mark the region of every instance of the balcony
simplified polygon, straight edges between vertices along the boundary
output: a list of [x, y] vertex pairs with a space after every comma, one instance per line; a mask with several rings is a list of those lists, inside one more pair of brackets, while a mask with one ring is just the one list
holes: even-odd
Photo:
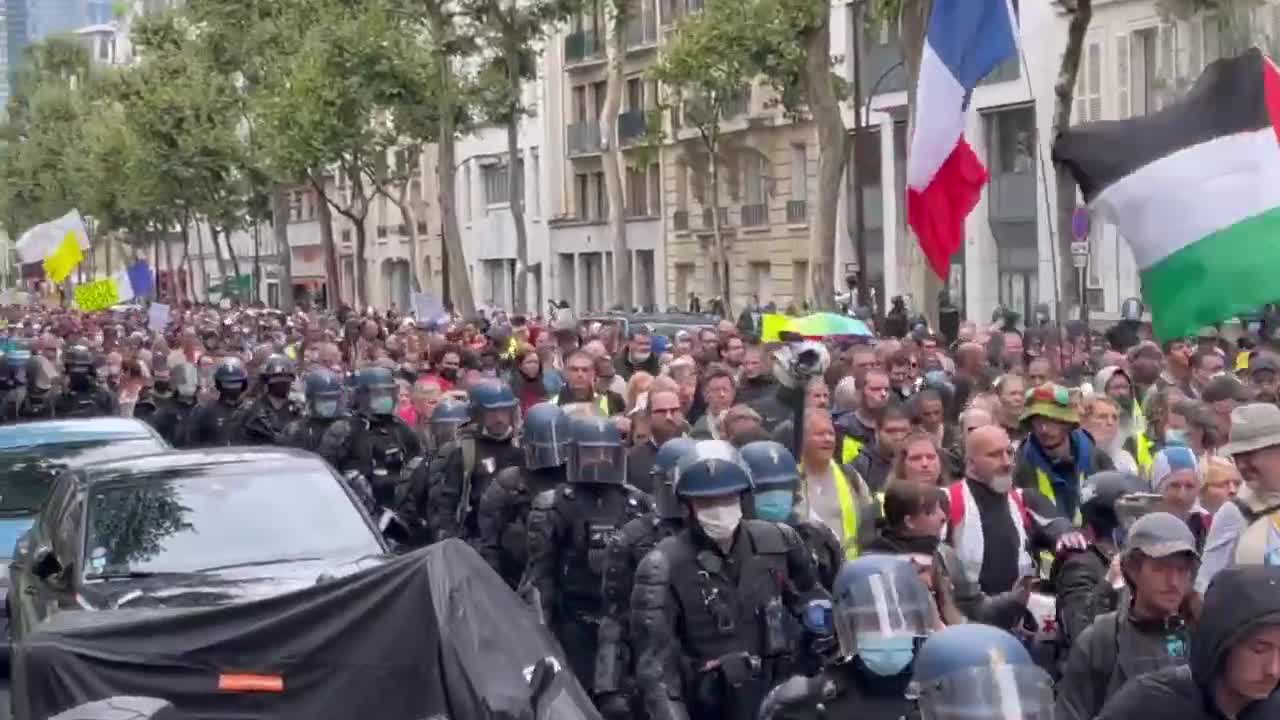
[[[704, 208], [702, 211], [702, 228], [709, 231], [714, 229], [713, 222], [712, 208]], [[719, 224], [722, 229], [728, 226], [729, 222], [728, 217], [728, 209], [721, 206], [718, 210]]]
[[425, 236], [428, 232], [427, 222], [421, 220], [417, 222], [417, 234], [420, 236]]
[[596, 154], [601, 151], [601, 137], [599, 124], [595, 122], [581, 122], [572, 124], [567, 127], [567, 148], [570, 156]]
[[657, 45], [657, 24], [656, 17], [651, 11], [649, 14], [638, 17], [631, 17], [627, 23], [625, 37], [626, 46], [628, 50], [651, 47]]
[[1037, 208], [1037, 187], [1034, 175], [1029, 172], [1013, 173], [993, 173], [989, 194], [989, 217], [994, 221], [1035, 221]]
[[905, 90], [907, 85], [905, 66], [903, 62], [903, 48], [899, 40], [886, 44], [864, 45], [864, 56], [861, 64], [862, 78], [862, 91], [867, 98], [879, 94]]
[[626, 145], [644, 137], [647, 133], [648, 113], [642, 110], [633, 110], [618, 114], [618, 134], [620, 143]]
[[569, 34], [565, 39], [565, 64], [570, 65], [603, 60], [603, 45], [594, 30], [581, 30]]
[[766, 204], [761, 203], [759, 204], [749, 204], [741, 206], [741, 223], [742, 227], [760, 227], [768, 224], [768, 208]]
[[376, 229], [376, 235], [378, 239], [386, 239], [388, 235], [387, 227], [384, 225], [378, 225]]
[[689, 216], [688, 211], [684, 210], [674, 212], [673, 217], [673, 228], [677, 231], [687, 231], [689, 228]]
[[803, 224], [807, 223], [807, 202], [804, 200], [789, 200], [786, 205], [786, 219], [789, 224]]

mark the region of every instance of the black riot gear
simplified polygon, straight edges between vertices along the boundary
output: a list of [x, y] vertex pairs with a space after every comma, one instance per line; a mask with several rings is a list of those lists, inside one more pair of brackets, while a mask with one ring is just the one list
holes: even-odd
[[357, 371], [352, 379], [354, 387], [354, 408], [357, 413], [368, 416], [391, 416], [395, 413], [398, 390], [390, 370], [380, 367], [366, 367]]
[[56, 416], [64, 418], [84, 418], [115, 415], [120, 411], [114, 395], [96, 384], [93, 356], [88, 349], [81, 346], [74, 346], [65, 353], [64, 364], [67, 376], [67, 389], [54, 400]]
[[290, 393], [295, 377], [293, 363], [281, 355], [272, 355], [265, 362], [259, 377], [267, 392], [250, 404], [239, 421], [244, 442], [251, 444], [281, 445], [287, 443], [288, 427], [302, 416], [302, 408], [290, 399]]
[[243, 419], [240, 414], [245, 410], [244, 400], [248, 384], [248, 374], [239, 359], [227, 356], [221, 360], [214, 371], [213, 380], [219, 401], [198, 406], [191, 412], [181, 445], [191, 447], [216, 447], [233, 445], [243, 441]]
[[222, 401], [228, 404], [238, 404], [247, 389], [248, 377], [246, 370], [239, 359], [232, 357], [224, 357], [215, 369], [214, 374], [214, 385]]
[[429, 424], [430, 431], [435, 448], [439, 448], [458, 438], [460, 428], [469, 421], [470, 411], [468, 403], [450, 398], [444, 398], [436, 407], [431, 416]]
[[342, 406], [343, 389], [340, 379], [330, 371], [326, 369], [318, 369], [308, 372], [304, 379], [304, 389], [308, 412], [313, 417], [327, 419], [332, 419], [338, 417]]
[[75, 391], [81, 391], [89, 389], [92, 385], [95, 374], [94, 361], [92, 353], [86, 347], [77, 345], [70, 348], [66, 351], [64, 359], [64, 369], [66, 373], [69, 387]]
[[293, 363], [283, 355], [276, 354], [270, 356], [264, 364], [260, 374], [261, 383], [266, 387], [268, 394], [281, 400], [287, 399], [296, 376]]
[[6, 403], [5, 412], [6, 422], [42, 419], [51, 419], [54, 415], [55, 395], [53, 391], [56, 370], [52, 362], [42, 355], [29, 355], [22, 373], [26, 385], [15, 388]]
[[571, 436], [571, 422], [564, 410], [557, 405], [550, 403], [539, 403], [531, 408], [523, 423], [522, 443], [526, 454], [526, 467], [531, 470], [562, 466], [568, 461]]
[[390, 370], [379, 367], [367, 367], [357, 371], [352, 378], [354, 415], [333, 422], [324, 432], [319, 445], [319, 454], [344, 473], [357, 472], [370, 483], [377, 506], [392, 511], [401, 505], [413, 472], [422, 462], [422, 444], [416, 433], [394, 412], [398, 390]]
[[509, 438], [518, 429], [519, 419], [519, 404], [510, 387], [505, 383], [485, 382], [471, 388], [469, 394], [472, 423], [478, 435], [501, 441]]
[[155, 411], [148, 420], [166, 440], [176, 447], [186, 447], [189, 443], [187, 435], [190, 425], [190, 419], [196, 406], [199, 387], [199, 375], [196, 367], [188, 363], [181, 363], [170, 369], [170, 383], [173, 391], [170, 396], [159, 400]]
[[615, 423], [608, 419], [593, 416], [573, 418], [569, 425], [571, 441], [569, 449], [568, 481], [575, 484], [623, 484], [626, 476], [626, 453], [621, 434]]

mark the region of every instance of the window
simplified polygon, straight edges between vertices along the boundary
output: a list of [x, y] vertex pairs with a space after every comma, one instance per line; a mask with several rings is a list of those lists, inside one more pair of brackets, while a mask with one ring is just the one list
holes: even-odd
[[267, 304], [273, 308], [278, 308], [280, 305], [280, 285], [276, 282], [267, 282]]
[[492, 164], [481, 167], [485, 204], [489, 206], [506, 203], [510, 201], [509, 186], [509, 177], [507, 165]]
[[792, 299], [798, 306], [806, 297], [806, 291], [809, 271], [807, 261], [793, 261], [792, 266]]
[[590, 218], [590, 210], [589, 205], [591, 194], [591, 180], [589, 175], [585, 173], [579, 173], [575, 175], [574, 195], [575, 215], [579, 220], [585, 220]]
[[540, 163], [539, 150], [536, 146], [529, 149], [531, 174], [527, 179], [525, 185], [525, 195], [531, 214], [535, 217], [540, 216]]
[[993, 174], [1028, 174], [1034, 171], [1035, 141], [1035, 121], [1034, 110], [1030, 107], [1008, 110], [992, 113], [990, 126], [993, 136], [989, 142], [993, 152], [990, 161]]
[[771, 270], [771, 262], [749, 262], [749, 272], [750, 292], [758, 299], [772, 299], [773, 293]]
[[341, 242], [345, 244], [350, 244], [352, 240], [352, 231], [349, 229], [345, 229], [341, 231]]
[[594, 187], [594, 194], [595, 204], [593, 217], [598, 220], [605, 219], [609, 216], [609, 202], [607, 193], [605, 180], [603, 172], [596, 172], [592, 174], [592, 183]]
[[603, 112], [607, 89], [607, 81], [592, 82], [593, 108], [593, 114], [587, 120], [597, 122]]
[[1157, 26], [1134, 31], [1130, 36], [1129, 47], [1130, 52], [1129, 75], [1131, 114], [1137, 116], [1158, 111], [1178, 96], [1178, 84], [1174, 50], [1176, 38], [1176, 30], [1173, 24]]
[[769, 162], [767, 157], [755, 153], [751, 153], [743, 156], [743, 182], [745, 196], [744, 203], [754, 205], [764, 204], [766, 200], [766, 178], [769, 172]]
[[675, 300], [677, 304], [684, 305], [688, 296], [692, 289], [695, 271], [695, 266], [691, 263], [677, 263], [675, 266]]
[[464, 217], [467, 222], [472, 221], [472, 206], [471, 202], [472, 184], [472, 175], [470, 162], [464, 162], [464, 178], [461, 190], [464, 209]]
[[1102, 84], [1102, 43], [1094, 39], [1087, 39], [1083, 52], [1077, 78], [1074, 108], [1076, 123], [1082, 123], [1102, 120], [1101, 88]]
[[660, 214], [661, 202], [661, 186], [660, 167], [656, 162], [649, 165], [648, 175], [649, 193], [649, 216], [656, 216]]
[[796, 144], [792, 146], [791, 170], [791, 200], [803, 201], [807, 199], [807, 146], [803, 144]]
[[644, 78], [638, 77], [628, 78], [626, 82], [626, 111], [636, 111], [644, 108]]
[[302, 193], [295, 190], [289, 194], [289, 222], [297, 222], [302, 219]]
[[574, 122], [584, 122], [588, 120], [587, 86], [583, 85], [579, 85], [574, 87], [572, 91], [572, 100], [573, 118]]
[[688, 203], [688, 177], [689, 169], [685, 160], [682, 159], [677, 162], [675, 170], [675, 202], [677, 211], [687, 211]]
[[1125, 119], [1129, 117], [1131, 111], [1130, 106], [1130, 45], [1128, 33], [1116, 36], [1116, 66], [1117, 98], [1116, 119]]
[[628, 217], [640, 217], [648, 214], [647, 190], [646, 172], [644, 168], [628, 167], [626, 173], [626, 213]]

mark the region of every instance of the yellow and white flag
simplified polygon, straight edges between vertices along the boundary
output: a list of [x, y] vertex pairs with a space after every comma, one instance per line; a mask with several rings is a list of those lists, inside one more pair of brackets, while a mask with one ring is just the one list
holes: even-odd
[[73, 209], [64, 216], [36, 226], [26, 231], [19, 239], [16, 246], [20, 261], [25, 264], [42, 261], [47, 276], [55, 282], [63, 282], [84, 258], [83, 251], [89, 248], [89, 238], [84, 222], [78, 210]]

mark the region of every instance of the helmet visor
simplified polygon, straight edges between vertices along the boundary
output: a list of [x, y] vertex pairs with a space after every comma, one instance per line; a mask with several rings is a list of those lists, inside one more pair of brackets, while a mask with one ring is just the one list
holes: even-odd
[[626, 455], [625, 448], [619, 445], [571, 445], [569, 453], [568, 481], [572, 483], [585, 483], [620, 484], [624, 482], [626, 469]]
[[463, 425], [463, 421], [450, 419], [451, 420], [432, 420], [430, 424], [431, 433], [438, 446], [456, 440], [459, 432], [459, 428]]
[[482, 408], [478, 410], [477, 415], [480, 433], [486, 437], [498, 440], [505, 440], [509, 438], [519, 429], [519, 413], [517, 407], [502, 407], [500, 408]]
[[1053, 720], [1054, 699], [1052, 680], [1041, 668], [1031, 665], [1008, 665], [993, 655], [991, 664], [979, 667], [962, 669], [915, 688], [923, 720]]
[[525, 444], [526, 464], [529, 469], [534, 470], [562, 466], [568, 461], [569, 453], [569, 443], [567, 439]]
[[666, 519], [677, 519], [684, 516], [685, 512], [675, 492], [675, 472], [653, 473], [653, 485], [654, 491], [653, 496], [655, 508], [659, 517]]
[[925, 586], [910, 562], [895, 563], [891, 570], [858, 578], [838, 597], [834, 614], [835, 626], [843, 657], [853, 657], [861, 650], [882, 648], [888, 640], [922, 637], [938, 626], [933, 603]]

